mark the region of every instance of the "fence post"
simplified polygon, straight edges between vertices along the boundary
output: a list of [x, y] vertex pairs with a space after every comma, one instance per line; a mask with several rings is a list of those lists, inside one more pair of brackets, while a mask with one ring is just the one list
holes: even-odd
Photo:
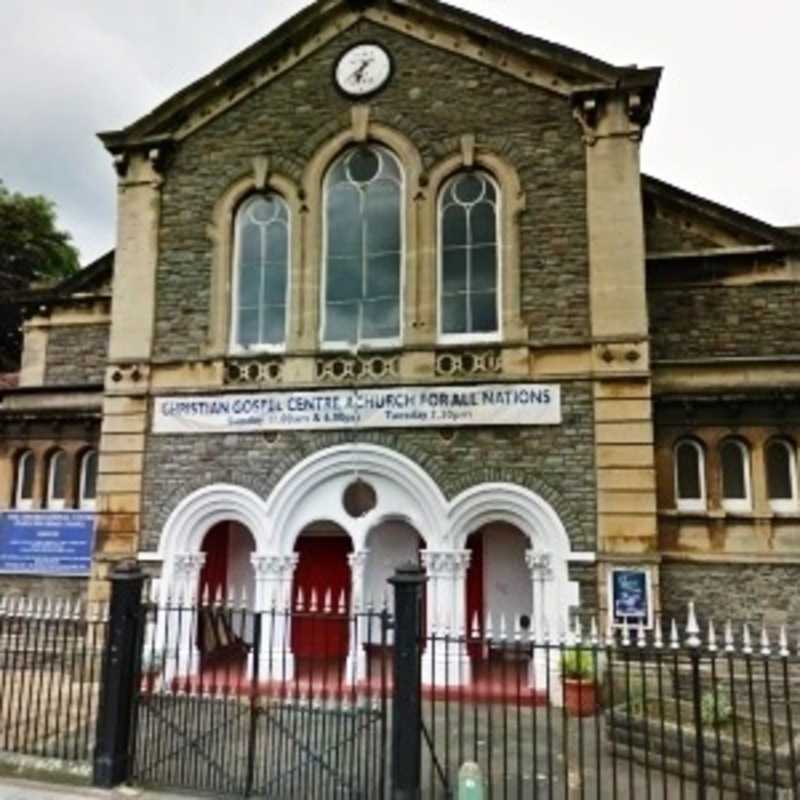
[[702, 702], [702, 688], [700, 672], [701, 646], [700, 630], [695, 613], [694, 603], [690, 601], [686, 628], [687, 638], [686, 643], [689, 650], [691, 664], [693, 713], [696, 739], [695, 744], [697, 795], [697, 800], [705, 800], [706, 796], [705, 765], [705, 745], [703, 735]]
[[111, 595], [108, 626], [104, 647], [93, 770], [93, 785], [104, 788], [113, 788], [128, 779], [130, 770], [130, 740], [135, 684], [140, 658], [138, 650], [141, 638], [139, 628], [142, 593], [145, 576], [135, 561], [124, 561], [117, 565], [111, 575]]
[[422, 719], [421, 714], [422, 592], [426, 579], [425, 572], [418, 564], [410, 563], [398, 568], [389, 582], [394, 588], [393, 712], [392, 729], [392, 800], [418, 800], [421, 791]]

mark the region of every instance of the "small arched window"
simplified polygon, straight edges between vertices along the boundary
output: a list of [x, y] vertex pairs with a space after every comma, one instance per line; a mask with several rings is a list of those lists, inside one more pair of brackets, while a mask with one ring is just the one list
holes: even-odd
[[746, 511], [751, 509], [751, 491], [749, 450], [742, 441], [735, 439], [726, 439], [720, 446], [720, 458], [723, 508], [732, 511]]
[[16, 464], [14, 498], [14, 507], [23, 510], [32, 509], [34, 501], [35, 459], [34, 453], [28, 449], [19, 454]]
[[499, 193], [493, 181], [482, 172], [463, 172], [452, 178], [444, 187], [439, 199], [440, 261], [439, 275], [440, 337], [445, 340], [492, 338], [500, 331], [499, 318], [499, 249], [498, 245]]
[[236, 217], [236, 233], [232, 333], [234, 348], [281, 349], [286, 341], [290, 246], [290, 217], [287, 203], [277, 194], [253, 195], [241, 205]]
[[97, 472], [98, 458], [97, 451], [92, 449], [85, 452], [82, 457], [80, 462], [78, 502], [79, 508], [89, 510], [95, 509], [97, 487]]
[[375, 144], [350, 149], [336, 161], [328, 172], [325, 183], [325, 251], [324, 302], [322, 321], [322, 339], [325, 344], [338, 347], [372, 342], [382, 345], [399, 343], [401, 332], [401, 309], [403, 238], [403, 178], [398, 160], [386, 149]]
[[777, 511], [787, 511], [796, 510], [798, 506], [797, 469], [797, 457], [794, 445], [785, 439], [774, 439], [768, 443], [765, 452], [765, 461], [768, 495], [770, 506]]
[[64, 451], [56, 450], [49, 456], [47, 469], [46, 502], [46, 508], [58, 510], [65, 508], [67, 484], [67, 457]]
[[705, 460], [702, 446], [696, 441], [692, 439], [683, 439], [676, 444], [674, 450], [674, 462], [676, 507], [680, 510], [695, 511], [706, 510]]

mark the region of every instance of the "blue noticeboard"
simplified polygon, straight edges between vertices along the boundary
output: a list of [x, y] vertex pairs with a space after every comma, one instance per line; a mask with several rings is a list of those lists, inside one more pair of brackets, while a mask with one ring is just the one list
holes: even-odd
[[612, 578], [613, 607], [615, 622], [620, 623], [624, 621], [637, 624], [642, 623], [646, 625], [649, 621], [649, 611], [647, 573], [643, 570], [636, 570], [618, 569], [613, 571]]
[[74, 511], [54, 512], [48, 511], [38, 512], [0, 511], [0, 573], [6, 573], [60, 576], [84, 576], [90, 573], [94, 541], [95, 513]]

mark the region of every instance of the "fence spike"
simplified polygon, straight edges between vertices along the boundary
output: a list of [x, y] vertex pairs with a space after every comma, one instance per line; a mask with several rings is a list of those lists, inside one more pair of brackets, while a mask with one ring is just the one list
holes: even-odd
[[733, 653], [735, 650], [735, 643], [733, 631], [733, 626], [731, 621], [727, 620], [724, 627], [724, 648], [726, 653]]
[[520, 615], [516, 615], [515, 619], [513, 635], [514, 641], [517, 643], [521, 642], [522, 638], [522, 629]]
[[715, 652], [718, 650], [717, 641], [717, 637], [713, 620], [711, 617], [708, 624], [707, 643], [708, 650], [711, 652]]
[[347, 607], [345, 591], [344, 589], [341, 589], [339, 598], [338, 609], [338, 613], [342, 615], [346, 613]]
[[476, 610], [473, 614], [472, 624], [471, 631], [471, 636], [476, 639], [480, 638], [480, 631], [479, 616]]
[[159, 577], [154, 577], [150, 582], [150, 602], [155, 605], [159, 599], [161, 585], [161, 581]]
[[18, 602], [16, 597], [12, 595], [6, 599], [6, 610], [5, 612], [7, 616], [11, 617], [15, 616], [17, 608]]
[[670, 648], [674, 650], [680, 649], [680, 642], [676, 620], [672, 617], [670, 632]]
[[595, 615], [592, 615], [590, 623], [590, 641], [593, 647], [597, 647], [599, 644], [599, 639], [597, 619]]
[[80, 598], [76, 598], [75, 602], [72, 609], [71, 616], [73, 620], [80, 620], [82, 608], [81, 607], [81, 602]]
[[750, 630], [749, 623], [745, 622], [743, 626], [742, 647], [742, 652], [749, 655], [753, 653], [751, 634]]
[[784, 658], [788, 657], [790, 653], [789, 652], [788, 639], [786, 625], [783, 623], [780, 627], [779, 636], [779, 655]]
[[490, 611], [487, 611], [486, 616], [484, 631], [484, 635], [486, 640], [492, 640], [493, 637], [492, 632], [492, 616]]
[[324, 595], [323, 606], [323, 613], [330, 613], [332, 609], [332, 594], [331, 589], [329, 586], [325, 591]]
[[686, 641], [686, 645], [691, 648], [698, 648], [701, 644], [700, 629], [695, 611], [694, 601], [688, 601], [688, 607], [687, 622], [685, 630], [687, 635]]
[[1, 596], [0, 599], [0, 616], [5, 616], [7, 612], [7, 600], [5, 596]]
[[33, 617], [35, 613], [35, 607], [33, 598], [29, 597], [25, 598], [24, 610], [21, 616], [29, 617]]
[[629, 625], [626, 617], [623, 617], [622, 630], [622, 640], [621, 642], [624, 647], [628, 647], [631, 643]]
[[644, 622], [640, 621], [637, 630], [637, 646], [641, 649], [646, 648], [647, 644], [646, 630], [645, 627]]
[[507, 636], [506, 623], [506, 617], [505, 613], [501, 613], [500, 617], [499, 638], [501, 642], [505, 641]]
[[606, 637], [606, 646], [612, 648], [616, 646], [616, 630], [614, 624], [614, 617], [612, 612], [608, 610], [607, 614]]
[[[213, 600], [214, 606], [218, 608], [222, 606], [224, 602], [223, 588], [222, 585], [217, 585], [216, 589], [213, 593]], [[191, 605], [191, 601], [187, 602], [184, 602], [184, 605]], [[191, 588], [187, 585], [187, 591]]]
[[760, 635], [761, 655], [767, 656], [771, 655], [771, 645], [768, 632], [766, 627], [766, 623], [762, 621], [761, 637]]
[[654, 622], [654, 648], [658, 650], [663, 649], [663, 633], [661, 619], [660, 615], [656, 615]]
[[298, 588], [295, 610], [298, 612], [304, 612], [304, 594], [302, 586]]
[[583, 623], [579, 616], [576, 615], [575, 620], [575, 631], [574, 629], [575, 643], [580, 646], [583, 642], [584, 634], [583, 627]]
[[310, 599], [308, 611], [312, 613], [317, 612], [317, 599], [318, 601], [317, 595], [316, 588], [312, 587], [310, 594]]

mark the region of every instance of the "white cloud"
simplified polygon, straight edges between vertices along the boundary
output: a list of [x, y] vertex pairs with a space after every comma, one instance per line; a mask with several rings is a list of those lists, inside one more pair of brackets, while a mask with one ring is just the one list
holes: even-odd
[[[0, 128], [0, 177], [13, 189], [50, 196], [58, 203], [60, 223], [73, 232], [86, 260], [113, 246], [115, 175], [94, 132], [124, 126], [272, 29], [306, 4], [297, 0], [278, 3], [259, 0], [142, 0], [135, 4], [90, 0], [1, 0], [0, 25], [6, 39], [0, 55], [0, 102], [4, 123]], [[662, 65], [665, 71], [654, 117], [643, 147], [643, 168], [660, 177], [778, 224], [800, 223], [800, 150], [797, 145], [800, 111], [796, 103], [796, 31], [800, 29], [800, 5], [794, 0], [726, 0], [725, 4], [675, 0], [669, 4], [622, 0], [605, 3], [576, 0], [534, 4], [527, 0], [455, 0], [456, 4], [542, 38], [549, 39], [618, 64]]]

